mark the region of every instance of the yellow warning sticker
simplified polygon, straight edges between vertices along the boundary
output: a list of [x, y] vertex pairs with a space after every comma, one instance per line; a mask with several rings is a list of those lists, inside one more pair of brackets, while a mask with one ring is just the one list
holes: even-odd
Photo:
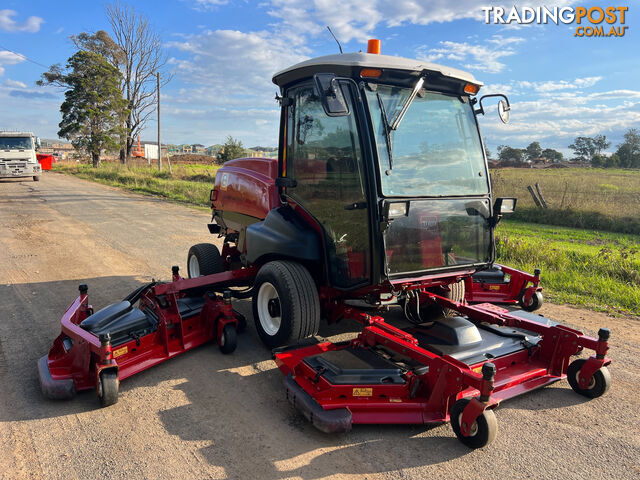
[[501, 287], [498, 285], [490, 285], [489, 288], [490, 290], [494, 290], [495, 291], [500, 290]]
[[372, 388], [353, 388], [353, 396], [356, 397], [367, 397], [372, 396]]
[[128, 351], [128, 347], [126, 346], [120, 348], [115, 350], [112, 352], [113, 358], [116, 358], [127, 353]]
[[481, 373], [482, 369], [482, 365], [472, 369], [473, 372], [477, 373]]

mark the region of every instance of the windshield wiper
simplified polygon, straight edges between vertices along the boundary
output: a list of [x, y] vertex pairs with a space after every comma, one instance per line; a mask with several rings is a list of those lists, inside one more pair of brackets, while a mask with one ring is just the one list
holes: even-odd
[[411, 94], [405, 102], [401, 110], [395, 119], [391, 122], [390, 129], [393, 130], [397, 130], [398, 127], [403, 118], [411, 104], [422, 87], [424, 83], [424, 79], [422, 76], [416, 83]]
[[389, 175], [393, 167], [392, 149], [390, 132], [391, 130], [387, 116], [385, 107], [380, 95], [377, 91], [376, 94], [381, 112], [381, 116], [383, 120], [383, 124], [385, 135], [387, 147], [388, 154], [389, 168], [385, 173]]

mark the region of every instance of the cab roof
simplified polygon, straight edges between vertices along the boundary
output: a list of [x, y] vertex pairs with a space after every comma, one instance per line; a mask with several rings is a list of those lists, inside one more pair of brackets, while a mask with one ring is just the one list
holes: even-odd
[[479, 86], [484, 85], [471, 74], [461, 70], [424, 61], [387, 55], [371, 54], [362, 52], [328, 55], [307, 60], [289, 67], [275, 74], [272, 79], [274, 83], [281, 87], [299, 79], [311, 76], [316, 73], [335, 73], [339, 75], [346, 75], [353, 71], [364, 67], [381, 69], [400, 70], [417, 73], [424, 71], [434, 72], [442, 76], [461, 81], [472, 83]]

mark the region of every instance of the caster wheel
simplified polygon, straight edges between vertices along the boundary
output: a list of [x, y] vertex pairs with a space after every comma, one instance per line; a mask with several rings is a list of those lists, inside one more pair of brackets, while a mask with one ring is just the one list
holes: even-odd
[[471, 400], [468, 397], [457, 401], [451, 409], [450, 416], [450, 420], [452, 428], [458, 439], [468, 447], [473, 449], [485, 447], [495, 440], [497, 433], [497, 420], [493, 410], [485, 410], [474, 422], [471, 427], [469, 436], [463, 436], [460, 429], [462, 417], [462, 413]]
[[525, 304], [524, 297], [524, 290], [519, 297], [518, 302], [521, 308], [526, 311], [531, 312], [538, 310], [542, 306], [543, 302], [543, 296], [540, 291], [536, 291], [531, 297], [528, 303]]
[[97, 393], [102, 407], [106, 407], [117, 403], [118, 399], [119, 380], [118, 380], [116, 371], [112, 370], [108, 370], [101, 372], [97, 388]]
[[586, 359], [579, 359], [572, 362], [567, 369], [567, 379], [572, 389], [577, 393], [589, 398], [596, 398], [601, 396], [607, 392], [611, 385], [611, 378], [609, 370], [605, 367], [602, 367], [593, 374], [590, 384], [584, 389], [580, 387], [578, 377], [579, 371], [586, 362]]
[[237, 344], [237, 332], [235, 326], [232, 324], [227, 324], [223, 329], [222, 335], [219, 341], [219, 347], [221, 352], [225, 354], [229, 354], [236, 350]]

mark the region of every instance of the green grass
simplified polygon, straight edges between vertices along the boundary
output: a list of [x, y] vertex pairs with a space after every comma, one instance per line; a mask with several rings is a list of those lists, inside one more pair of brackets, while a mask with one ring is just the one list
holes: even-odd
[[[640, 214], [638, 210], [640, 203], [640, 170], [575, 168], [555, 169], [537, 169], [507, 168], [491, 170], [495, 196], [514, 196], [518, 198], [518, 204], [513, 219], [529, 222], [608, 231], [640, 235]], [[536, 207], [527, 189], [527, 185], [534, 185], [537, 181], [540, 186], [549, 209], [541, 209]]]
[[160, 172], [154, 167], [139, 166], [135, 167], [129, 167], [116, 163], [106, 163], [97, 169], [85, 164], [55, 163], [53, 170], [59, 172], [136, 192], [159, 196], [177, 201], [205, 207], [210, 206], [209, 198], [218, 166], [210, 165], [173, 165], [173, 174], [170, 174], [167, 168]]
[[496, 244], [498, 261], [530, 272], [537, 267], [542, 269], [542, 285], [546, 297], [556, 303], [565, 303], [607, 312], [640, 315], [640, 236], [531, 224], [515, 221], [507, 221], [500, 224], [496, 232]]

